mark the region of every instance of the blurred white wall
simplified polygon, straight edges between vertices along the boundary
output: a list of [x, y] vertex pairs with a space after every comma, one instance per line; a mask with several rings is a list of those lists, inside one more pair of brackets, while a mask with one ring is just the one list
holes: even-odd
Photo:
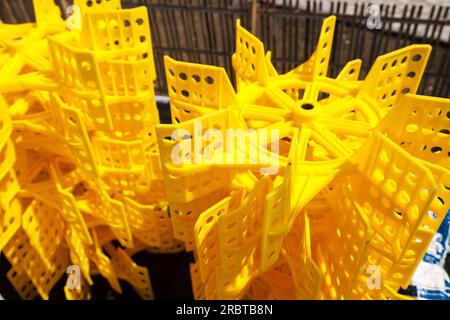
[[[402, 8], [406, 5], [422, 5], [423, 7], [421, 17], [429, 17], [430, 15], [432, 5], [450, 6], [450, 0], [340, 0], [347, 2], [347, 14], [353, 14], [355, 2], [360, 5], [363, 3], [375, 5], [380, 4], [387, 4], [391, 5], [395, 4], [397, 6], [396, 13], [396, 17], [401, 17], [403, 12]], [[307, 5], [307, 1], [306, 0], [275, 0], [277, 4], [289, 3], [291, 1], [294, 6], [298, 1], [301, 9], [305, 9]], [[450, 27], [447, 26], [443, 28], [440, 38], [443, 41], [449, 41]], [[330, 10], [331, 4], [332, 2], [336, 2], [336, 0], [317, 0], [322, 2], [322, 8], [325, 12]], [[418, 37], [423, 37], [426, 29], [425, 25], [418, 25], [416, 33]], [[396, 30], [400, 29], [400, 23], [392, 23], [392, 30]], [[427, 31], [429, 32], [428, 37], [431, 36], [432, 28]], [[369, 8], [365, 14], [369, 15]]]

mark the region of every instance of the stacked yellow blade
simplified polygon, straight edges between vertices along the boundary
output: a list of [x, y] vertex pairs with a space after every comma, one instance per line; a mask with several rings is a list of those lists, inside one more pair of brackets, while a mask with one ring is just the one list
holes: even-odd
[[[222, 68], [181, 62], [166, 57], [165, 61], [173, 124], [156, 126], [169, 205], [173, 210], [172, 220], [175, 238], [184, 241], [187, 249], [195, 252], [196, 261], [191, 270], [195, 297], [202, 299], [237, 299], [241, 298], [270, 299], [407, 299], [396, 293], [400, 287], [406, 288], [431, 239], [448, 211], [449, 99], [415, 96], [431, 50], [429, 45], [413, 45], [379, 57], [363, 81], [358, 80], [361, 60], [350, 61], [336, 79], [327, 77], [336, 17], [329, 17], [324, 21], [316, 50], [308, 61], [286, 74], [278, 74], [259, 40], [237, 22], [236, 51], [232, 58], [237, 84], [236, 93]], [[266, 165], [277, 165], [275, 170], [263, 172], [261, 162], [228, 163], [216, 157], [210, 162], [198, 161], [209, 145], [218, 145], [208, 130], [215, 130], [225, 136], [227, 129], [238, 129], [243, 131], [242, 144], [221, 146], [227, 153], [231, 150], [246, 160], [250, 158], [246, 148], [252, 133], [272, 135], [269, 145], [259, 144], [253, 151], [265, 150], [270, 160]], [[181, 151], [181, 157], [174, 157], [174, 148]], [[183, 135], [170, 135], [178, 129]]]
[[333, 44], [335, 17], [325, 18], [316, 49], [309, 60], [287, 73], [279, 75], [261, 41], [237, 23], [236, 44], [232, 62], [237, 81], [235, 90], [223, 68], [183, 62], [164, 57], [173, 124], [160, 125], [153, 86], [156, 77], [147, 9], [121, 9], [120, 1], [75, 1], [76, 13], [65, 22], [51, 0], [34, 0], [37, 24], [11, 25], [0, 24], [0, 249], [12, 266], [7, 276], [23, 299], [48, 298], [52, 287], [67, 273], [66, 299], [89, 299], [94, 274], [104, 276], [115, 291], [121, 292], [120, 280], [128, 281], [143, 299], [154, 298], [148, 270], [133, 263], [132, 255], [143, 250], [160, 253], [192, 251], [196, 261], [190, 267], [195, 299], [409, 299], [396, 292], [407, 287], [432, 238], [449, 209], [450, 100], [416, 95], [432, 47], [426, 45], [412, 45], [377, 58], [364, 80], [359, 80], [361, 60], [350, 60], [335, 79], [327, 75]]
[[85, 299], [90, 297], [89, 287], [93, 284], [92, 275], [99, 274], [107, 279], [115, 291], [121, 292], [120, 279], [128, 281], [144, 299], [153, 299], [153, 293], [147, 269], [136, 265], [131, 259], [132, 254], [146, 249], [156, 252], [176, 252], [183, 249], [182, 244], [174, 240], [163, 188], [162, 176], [154, 126], [160, 122], [155, 100], [153, 82], [156, 78], [147, 10], [142, 7], [127, 10], [121, 9], [119, 1], [80, 1], [80, 29], [72, 28], [75, 24], [63, 21], [57, 8], [52, 1], [34, 1], [37, 23], [32, 25], [1, 25], [0, 106], [0, 180], [0, 223], [0, 249], [12, 265], [8, 277], [23, 299], [31, 299], [38, 295], [48, 300], [51, 289], [66, 272], [70, 281], [65, 289], [67, 299]]

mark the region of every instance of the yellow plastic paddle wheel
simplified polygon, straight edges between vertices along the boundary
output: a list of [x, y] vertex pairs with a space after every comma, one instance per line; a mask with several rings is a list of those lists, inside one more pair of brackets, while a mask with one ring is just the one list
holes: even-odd
[[[333, 41], [335, 16], [324, 20], [316, 50], [308, 61], [286, 74], [278, 74], [259, 40], [237, 22], [236, 50], [232, 58], [236, 79], [236, 92], [223, 68], [177, 61], [165, 56], [167, 78], [173, 124], [156, 126], [162, 161], [164, 178], [176, 238], [185, 242], [187, 249], [193, 249], [197, 260], [191, 268], [195, 297], [206, 299], [233, 299], [247, 297], [318, 299], [407, 299], [396, 293], [400, 286], [406, 287], [416, 267], [448, 209], [447, 195], [448, 167], [441, 164], [448, 159], [445, 143], [448, 139], [448, 123], [428, 129], [437, 114], [448, 121], [449, 100], [415, 96], [431, 50], [429, 45], [413, 45], [379, 57], [363, 80], [359, 80], [361, 60], [350, 61], [335, 79], [327, 76]], [[401, 111], [411, 107], [422, 98], [422, 109], [434, 102], [440, 105], [430, 111], [430, 121], [410, 125]], [[228, 130], [242, 130], [241, 141], [234, 145], [224, 145], [222, 137]], [[433, 163], [425, 163], [413, 157], [427, 144], [427, 159]], [[198, 161], [211, 146], [216, 151], [209, 161]], [[380, 168], [375, 169], [375, 159], [389, 153]], [[372, 268], [382, 280], [370, 286]], [[265, 162], [252, 161], [252, 152], [264, 155]], [[414, 185], [402, 180], [414, 170]], [[231, 152], [241, 163], [223, 161]], [[269, 135], [268, 144], [251, 138]], [[402, 164], [390, 170], [394, 155]], [[282, 276], [278, 270], [280, 263], [290, 270]], [[421, 189], [427, 189], [426, 195], [417, 196]], [[422, 133], [421, 138], [411, 137], [412, 133]], [[428, 211], [433, 212], [433, 221], [429, 220]], [[423, 144], [411, 146], [424, 138]], [[410, 155], [402, 148], [414, 150]], [[213, 132], [221, 132], [217, 140]], [[418, 106], [414, 112], [420, 115]], [[430, 141], [440, 138], [439, 143]]]

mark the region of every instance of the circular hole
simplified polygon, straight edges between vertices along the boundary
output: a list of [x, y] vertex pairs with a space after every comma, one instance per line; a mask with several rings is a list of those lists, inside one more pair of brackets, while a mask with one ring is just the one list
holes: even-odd
[[129, 27], [131, 24], [129, 20], [124, 20], [124, 25], [125, 27]]
[[406, 62], [407, 58], [407, 56], [404, 56], [401, 61], [402, 64]]
[[189, 92], [185, 90], [182, 90], [181, 93], [184, 97], [189, 97]]
[[85, 61], [84, 61], [82, 62], [81, 63], [81, 67], [86, 71], [90, 71], [91, 69], [91, 64], [89, 62]]
[[384, 175], [383, 171], [379, 170], [381, 169], [377, 169], [375, 170], [373, 175], [374, 175], [375, 180], [379, 181], [383, 181], [384, 179]]
[[116, 29], [118, 28], [118, 22], [114, 19], [112, 20], [110, 20], [109, 23], [110, 27]]
[[386, 189], [391, 193], [395, 192], [397, 188], [397, 185], [394, 180], [390, 179], [388, 179], [386, 183]]
[[227, 225], [227, 229], [231, 229], [238, 224], [234, 221], [232, 222]]
[[349, 71], [349, 75], [353, 74], [355, 71], [355, 69], [353, 68]]
[[198, 83], [198, 81], [199, 83], [201, 79], [199, 75], [195, 74], [191, 77]]
[[442, 148], [439, 146], [435, 146], [431, 148], [431, 152], [435, 154], [438, 154], [442, 152]]
[[205, 79], [206, 82], [211, 85], [212, 84], [214, 83], [214, 80], [211, 76], [207, 76]]
[[142, 42], [142, 43], [146, 41], [146, 36], [140, 36], [140, 42]]
[[310, 110], [314, 109], [314, 105], [309, 103], [305, 103], [301, 105], [301, 108], [305, 110]]
[[412, 133], [416, 132], [418, 129], [418, 125], [416, 124], [408, 124], [406, 128], [407, 132]]
[[391, 96], [394, 96], [396, 94], [396, 90], [394, 90], [391, 94]]
[[180, 73], [180, 75], [179, 75], [182, 80], [187, 80], [187, 76], [186, 73]]
[[403, 88], [402, 91], [403, 94], [406, 94], [410, 92], [410, 89], [408, 88]]
[[395, 66], [397, 62], [396, 58], [392, 63], [391, 66], [394, 67], [395, 67]]
[[387, 64], [385, 63], [382, 68], [383, 71], [386, 70], [387, 66]]
[[104, 20], [99, 20], [97, 24], [98, 29], [100, 30], [104, 30], [106, 28], [106, 24]]
[[136, 20], [137, 25], [142, 25], [144, 22], [145, 21], [141, 18], [140, 18]]
[[323, 49], [326, 49], [327, 45], [327, 42], [325, 42], [323, 46]]
[[329, 32], [330, 28], [331, 27], [326, 27], [325, 33], [327, 34]]
[[417, 54], [413, 56], [412, 60], [417, 62], [417, 61], [421, 60], [421, 55], [419, 54]]
[[407, 76], [409, 78], [413, 78], [416, 74], [416, 73], [412, 71], [408, 73]]
[[89, 8], [90, 7], [93, 5], [93, 1], [90, 0], [86, 2], [86, 4]]
[[173, 70], [171, 69], [169, 69], [169, 71], [170, 75], [175, 76], [175, 74]]

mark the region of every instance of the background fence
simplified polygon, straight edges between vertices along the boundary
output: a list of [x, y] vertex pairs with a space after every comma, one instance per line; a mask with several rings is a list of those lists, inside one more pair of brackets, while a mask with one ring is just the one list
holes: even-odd
[[[449, 16], [450, 6], [440, 5], [400, 5], [394, 4], [380, 5], [382, 29], [369, 30], [366, 24], [369, 13], [369, 3], [346, 1], [258, 0], [122, 0], [124, 7], [146, 6], [149, 10], [158, 76], [156, 87], [158, 93], [165, 94], [166, 90], [163, 63], [163, 56], [167, 54], [176, 59], [223, 66], [233, 80], [231, 56], [234, 50], [235, 19], [240, 18], [242, 25], [251, 30], [263, 41], [267, 50], [271, 50], [274, 64], [280, 72], [284, 72], [306, 60], [314, 50], [320, 30], [322, 19], [333, 13], [337, 18], [333, 55], [330, 62], [331, 76], [336, 76], [347, 61], [358, 58], [363, 59], [362, 76], [364, 76], [377, 56], [413, 43], [428, 43], [434, 47], [419, 93], [450, 98], [450, 21]], [[4, 22], [16, 23], [34, 20], [30, 0], [0, 0], [0, 17]], [[70, 0], [58, 0], [65, 13]]]

